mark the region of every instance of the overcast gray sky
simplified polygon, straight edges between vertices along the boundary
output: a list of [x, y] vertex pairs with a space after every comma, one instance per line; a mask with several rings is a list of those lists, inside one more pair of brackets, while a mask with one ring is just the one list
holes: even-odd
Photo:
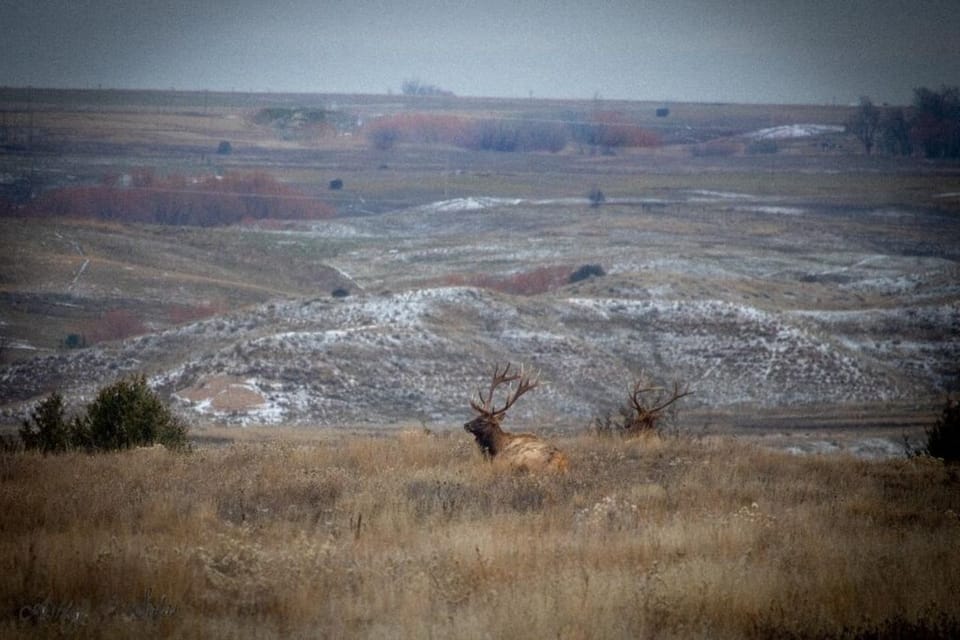
[[868, 94], [876, 102], [909, 103], [914, 87], [960, 86], [960, 0], [625, 0], [581, 1], [492, 0], [483, 2], [351, 0], [0, 0], [0, 84], [10, 86], [137, 88], [376, 93], [399, 92], [402, 80], [413, 78], [468, 96], [587, 98], [597, 96], [620, 99], [792, 103], [848, 103]]

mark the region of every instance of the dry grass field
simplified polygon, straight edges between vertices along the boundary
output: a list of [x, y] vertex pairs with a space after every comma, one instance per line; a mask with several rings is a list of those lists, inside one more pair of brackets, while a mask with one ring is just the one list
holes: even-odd
[[767, 450], [732, 437], [655, 437], [628, 441], [580, 435], [557, 440], [571, 458], [571, 472], [556, 477], [499, 473], [480, 457], [468, 435], [458, 431], [433, 435], [414, 429], [376, 437], [319, 431], [203, 431], [193, 452], [178, 454], [159, 448], [95, 455], [0, 455], [0, 635], [7, 638], [105, 637], [360, 638], [861, 638], [954, 637], [960, 632], [960, 555], [960, 476], [956, 468], [925, 458], [867, 461], [841, 456], [799, 456]]

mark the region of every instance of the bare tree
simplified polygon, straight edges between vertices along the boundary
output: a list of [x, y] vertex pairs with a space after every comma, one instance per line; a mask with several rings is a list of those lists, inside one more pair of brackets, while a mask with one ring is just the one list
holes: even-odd
[[870, 154], [877, 140], [880, 130], [880, 112], [868, 96], [863, 96], [855, 114], [851, 117], [846, 126], [848, 132], [854, 134], [863, 145], [866, 154]]
[[913, 151], [910, 132], [910, 127], [902, 108], [885, 110], [880, 123], [879, 143], [882, 150], [888, 154], [910, 156]]
[[960, 88], [943, 86], [938, 92], [924, 87], [916, 89], [912, 108], [913, 114], [911, 126], [911, 134], [926, 157], [931, 158], [960, 158]]

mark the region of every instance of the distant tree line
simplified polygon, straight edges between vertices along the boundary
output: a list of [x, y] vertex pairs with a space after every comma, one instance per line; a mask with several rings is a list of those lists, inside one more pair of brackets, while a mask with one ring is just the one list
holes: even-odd
[[424, 83], [417, 79], [408, 79], [403, 81], [401, 88], [404, 95], [411, 96], [455, 96], [453, 92], [445, 90], [435, 85]]
[[103, 179], [100, 184], [61, 187], [49, 190], [23, 206], [0, 208], [0, 214], [35, 217], [75, 217], [108, 221], [191, 226], [219, 226], [266, 219], [299, 220], [331, 218], [336, 212], [332, 207], [311, 197], [263, 172], [197, 176], [174, 175], [161, 177], [146, 168], [121, 176], [111, 176]]
[[922, 87], [915, 89], [913, 104], [906, 109], [898, 107], [878, 107], [867, 97], [862, 97], [856, 111], [847, 123], [847, 131], [857, 137], [868, 155], [876, 150], [893, 155], [911, 155], [919, 153], [928, 158], [960, 158], [960, 88], [944, 86], [938, 91]]
[[608, 153], [618, 148], [631, 147], [658, 146], [661, 142], [657, 135], [638, 126], [621, 113], [608, 111], [589, 114], [567, 113], [558, 118], [540, 117], [474, 119], [456, 116], [418, 113], [405, 113], [382, 117], [372, 121], [366, 127], [366, 137], [375, 148], [386, 150], [401, 142], [448, 144], [474, 150], [509, 152], [525, 152], [536, 151], [559, 152], [572, 142], [593, 152], [600, 151]]

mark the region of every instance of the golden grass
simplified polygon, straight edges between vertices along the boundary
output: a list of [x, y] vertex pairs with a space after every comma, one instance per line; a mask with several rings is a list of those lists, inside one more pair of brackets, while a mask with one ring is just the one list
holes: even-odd
[[895, 621], [909, 629], [958, 629], [960, 583], [960, 479], [956, 470], [926, 459], [871, 462], [842, 457], [799, 457], [761, 449], [733, 438], [672, 438], [627, 442], [581, 437], [561, 441], [573, 461], [570, 474], [546, 477], [497, 473], [479, 456], [471, 440], [461, 433], [430, 435], [409, 431], [384, 437], [319, 435], [289, 432], [268, 441], [247, 437], [222, 447], [206, 446], [184, 455], [157, 448], [98, 455], [1, 454], [0, 463], [0, 634], [4, 637], [317, 637], [600, 638], [623, 637], [825, 637], [881, 629]]

